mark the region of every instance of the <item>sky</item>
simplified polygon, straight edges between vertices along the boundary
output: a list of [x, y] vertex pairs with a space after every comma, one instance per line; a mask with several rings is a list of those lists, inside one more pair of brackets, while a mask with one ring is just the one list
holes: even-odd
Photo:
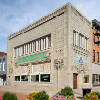
[[7, 36], [13, 33], [14, 33], [30, 24], [42, 17], [58, 8], [63, 5], [69, 2], [75, 7], [78, 7], [82, 12], [85, 17], [91, 22], [91, 20], [96, 19], [99, 21], [100, 21], [100, 8], [99, 3], [100, 5], [100, 0], [0, 0], [0, 52], [7, 52]]

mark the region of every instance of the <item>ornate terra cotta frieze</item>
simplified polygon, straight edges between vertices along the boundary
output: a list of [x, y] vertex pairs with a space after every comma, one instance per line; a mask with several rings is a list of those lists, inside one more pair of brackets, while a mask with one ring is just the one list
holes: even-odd
[[47, 51], [45, 55], [46, 60], [49, 61], [51, 60], [51, 52], [49, 51]]
[[62, 68], [63, 64], [64, 66], [64, 59], [60, 58], [54, 60], [54, 65], [56, 69], [60, 68], [58, 69]]

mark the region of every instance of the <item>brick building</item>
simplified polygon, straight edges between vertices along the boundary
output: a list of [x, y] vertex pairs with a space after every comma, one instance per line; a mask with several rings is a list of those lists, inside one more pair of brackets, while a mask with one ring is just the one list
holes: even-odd
[[5, 56], [3, 55], [7, 55], [7, 53], [1, 52], [0, 53], [0, 57]]
[[69, 3], [68, 3], [52, 12], [26, 27], [20, 30], [19, 31], [8, 36], [7, 43], [7, 49], [8, 53], [7, 58], [7, 85], [12, 86], [16, 86], [28, 88], [29, 87], [33, 87], [35, 91], [36, 90], [43, 90], [50, 91], [56, 90], [62, 88], [66, 86], [69, 86], [75, 89], [90, 88], [91, 88], [92, 84], [91, 67], [91, 37], [91, 23], [75, 8]]
[[0, 86], [6, 85], [7, 83], [7, 53], [1, 53], [0, 56], [1, 54], [0, 61]]
[[92, 20], [92, 80], [93, 86], [95, 86], [100, 85], [100, 57], [99, 59], [100, 55], [100, 43], [99, 45], [100, 41], [100, 22], [99, 22], [95, 19], [96, 20]]

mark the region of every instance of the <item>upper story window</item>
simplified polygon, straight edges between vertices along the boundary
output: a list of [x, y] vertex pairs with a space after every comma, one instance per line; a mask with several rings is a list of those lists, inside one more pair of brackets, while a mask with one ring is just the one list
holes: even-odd
[[46, 48], [46, 36], [43, 40], [43, 44], [45, 50]]
[[39, 39], [37, 42], [38, 43], [38, 47], [37, 45], [38, 49], [37, 48], [38, 52], [40, 49], [39, 45], [40, 45]]
[[76, 45], [76, 34], [77, 33], [73, 32], [73, 44]]
[[5, 58], [3, 58], [3, 61], [5, 61]]
[[95, 36], [93, 32], [93, 43], [95, 43]]
[[39, 41], [39, 47], [41, 51], [41, 38]]
[[[97, 35], [97, 41], [99, 41], [99, 37]], [[99, 43], [96, 45], [99, 46]]]
[[19, 56], [17, 54], [17, 47], [15, 50], [15, 57]]
[[87, 45], [87, 40], [88, 40], [85, 36], [85, 49], [86, 51], [88, 46]]
[[93, 62], [95, 62], [95, 50], [93, 50]]
[[22, 47], [22, 55], [24, 55], [24, 44]]
[[97, 63], [99, 63], [99, 52], [97, 52]]
[[36, 41], [34, 41], [34, 53], [36, 50]]
[[32, 41], [30, 44], [30, 54], [32, 51]]
[[18, 56], [20, 56], [20, 48], [18, 46]]
[[43, 43], [43, 50], [44, 48], [44, 38], [42, 39]]
[[83, 43], [82, 38], [83, 38], [81, 34], [79, 34], [79, 47], [83, 47]]
[[3, 71], [5, 71], [5, 63], [3, 63]]
[[1, 67], [2, 63], [0, 63], [0, 71], [2, 71], [2, 65]]
[[25, 45], [26, 54], [28, 54], [28, 44]]
[[51, 36], [48, 36], [48, 46], [50, 49], [51, 45]]
[[51, 46], [51, 35], [49, 35], [44, 37], [43, 37], [28, 43], [23, 45], [16, 48], [15, 49], [15, 57], [16, 57], [19, 56], [17, 57], [27, 54], [37, 51], [38, 51], [52, 47]]

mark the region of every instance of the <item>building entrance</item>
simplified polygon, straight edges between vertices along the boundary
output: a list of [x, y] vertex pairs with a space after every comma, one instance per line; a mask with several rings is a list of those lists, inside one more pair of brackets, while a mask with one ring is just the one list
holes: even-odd
[[77, 74], [74, 73], [73, 76], [73, 89], [77, 89]]

